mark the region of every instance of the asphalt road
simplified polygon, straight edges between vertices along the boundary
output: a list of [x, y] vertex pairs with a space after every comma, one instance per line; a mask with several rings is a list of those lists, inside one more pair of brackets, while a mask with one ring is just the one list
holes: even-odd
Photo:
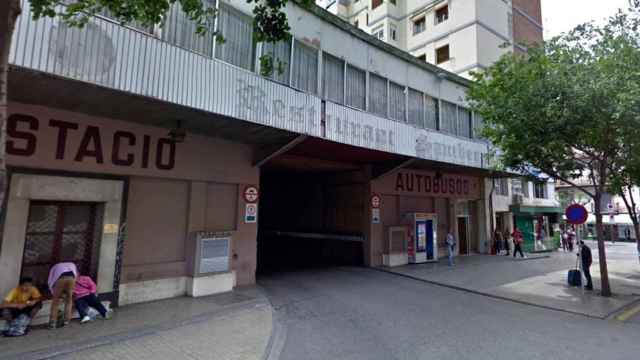
[[640, 323], [634, 321], [623, 323], [613, 320], [598, 320], [551, 310], [547, 310], [428, 284], [370, 269], [358, 268], [329, 268], [277, 274], [259, 278], [259, 284], [264, 287], [276, 311], [276, 316], [283, 330], [276, 337], [283, 344], [280, 355], [281, 360], [324, 359], [475, 359], [545, 359], [580, 360], [591, 359], [626, 360], [636, 358], [640, 352]]

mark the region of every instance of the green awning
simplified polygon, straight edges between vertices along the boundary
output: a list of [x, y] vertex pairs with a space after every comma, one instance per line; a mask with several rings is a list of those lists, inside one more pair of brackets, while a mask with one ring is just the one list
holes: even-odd
[[515, 205], [511, 205], [509, 209], [511, 213], [518, 214], [534, 215], [555, 214], [561, 214], [565, 212], [559, 207], [530, 206]]

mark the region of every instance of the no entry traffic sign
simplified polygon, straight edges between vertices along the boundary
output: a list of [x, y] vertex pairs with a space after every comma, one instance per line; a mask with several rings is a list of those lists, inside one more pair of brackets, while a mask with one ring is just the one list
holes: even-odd
[[258, 200], [259, 196], [259, 192], [257, 187], [250, 185], [252, 186], [247, 186], [244, 191], [244, 198], [246, 202], [251, 203], [256, 203]]
[[566, 208], [565, 213], [566, 218], [568, 223], [576, 225], [584, 224], [587, 220], [588, 216], [588, 212], [585, 207], [579, 204], [573, 204]]
[[381, 203], [381, 199], [379, 195], [375, 194], [371, 196], [371, 207], [375, 209], [379, 208]]

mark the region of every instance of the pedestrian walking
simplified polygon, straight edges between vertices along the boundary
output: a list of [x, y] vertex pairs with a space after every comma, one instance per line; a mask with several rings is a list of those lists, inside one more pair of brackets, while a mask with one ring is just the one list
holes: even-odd
[[448, 253], [448, 262], [449, 266], [453, 266], [454, 265], [454, 261], [453, 256], [454, 258], [454, 252], [456, 244], [455, 239], [452, 233], [450, 232], [449, 231], [446, 237], [446, 241]]
[[510, 247], [509, 238], [510, 238], [508, 230], [506, 230], [505, 229], [503, 238], [504, 240], [504, 248], [506, 252], [505, 256], [509, 256], [510, 254]]
[[522, 250], [523, 239], [523, 235], [517, 227], [515, 227], [515, 228], [512, 234], [511, 234], [513, 239], [514, 245], [513, 257], [516, 258], [517, 253], [519, 252], [522, 258], [526, 258]]
[[581, 239], [579, 243], [580, 247], [577, 255], [581, 260], [583, 273], [587, 281], [587, 285], [585, 287], [586, 290], [593, 290], [593, 286], [590, 271], [590, 267], [592, 263], [592, 255], [591, 250]]
[[626, 228], [625, 231], [625, 238], [627, 242], [631, 242], [631, 232], [630, 228]]
[[75, 285], [75, 280], [78, 274], [77, 268], [75, 264], [70, 262], [62, 262], [53, 266], [49, 272], [48, 283], [52, 295], [52, 299], [50, 311], [49, 328], [54, 330], [58, 325], [58, 320], [59, 302], [63, 297], [65, 302], [64, 321], [62, 326], [66, 325], [70, 322], [72, 315], [73, 294]]
[[564, 230], [563, 228], [561, 235], [561, 243], [563, 251], [565, 251], [565, 253], [568, 249], [568, 233], [565, 228]]
[[568, 232], [568, 247], [570, 252], [573, 252], [573, 242], [575, 235], [575, 231], [572, 229], [571, 228]]
[[496, 255], [500, 255], [501, 251], [502, 251], [503, 239], [502, 233], [497, 229], [496, 229], [494, 233], [494, 242], [496, 251]]

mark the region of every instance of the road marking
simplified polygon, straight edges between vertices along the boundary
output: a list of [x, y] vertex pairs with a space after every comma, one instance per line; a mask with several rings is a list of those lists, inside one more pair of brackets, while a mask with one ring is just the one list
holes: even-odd
[[622, 322], [626, 321], [633, 316], [639, 313], [640, 313], [640, 304], [623, 312], [615, 317], [615, 319]]

